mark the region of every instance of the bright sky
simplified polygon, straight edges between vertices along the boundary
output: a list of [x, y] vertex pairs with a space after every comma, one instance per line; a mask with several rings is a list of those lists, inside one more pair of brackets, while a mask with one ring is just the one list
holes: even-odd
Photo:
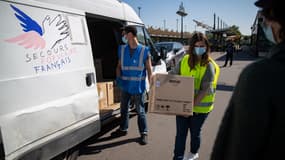
[[[122, 0], [127, 3], [134, 8], [137, 13], [139, 13], [138, 7], [141, 7], [140, 11], [140, 15], [142, 20], [146, 26], [151, 26], [164, 29], [164, 27], [169, 30], [175, 30], [181, 31], [181, 17], [175, 13], [177, 12], [182, 1], [185, 9], [185, 12], [189, 14], [183, 18], [183, 30], [187, 32], [192, 32], [196, 30], [201, 31], [205, 31], [205, 29], [196, 26], [196, 23], [192, 21], [194, 19], [211, 26], [213, 26], [214, 20], [214, 12], [218, 18], [230, 26], [235, 25], [239, 27], [239, 29], [243, 35], [250, 35], [251, 33], [250, 27], [251, 27], [254, 21], [258, 8], [254, 4], [255, 0]], [[216, 27], [217, 25], [217, 18], [216, 20]], [[177, 24], [177, 18], [178, 20], [178, 27]]]

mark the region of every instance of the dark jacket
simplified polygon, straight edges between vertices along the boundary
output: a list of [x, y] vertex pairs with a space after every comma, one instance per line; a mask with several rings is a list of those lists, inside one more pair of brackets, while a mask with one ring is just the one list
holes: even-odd
[[275, 46], [268, 57], [253, 63], [246, 67], [241, 74], [224, 116], [216, 139], [211, 157], [211, 160], [267, 160], [284, 159], [285, 155], [284, 147], [285, 145], [285, 43], [282, 43]]
[[231, 42], [229, 42], [226, 47], [226, 52], [231, 54], [232, 53], [234, 52], [234, 44]]

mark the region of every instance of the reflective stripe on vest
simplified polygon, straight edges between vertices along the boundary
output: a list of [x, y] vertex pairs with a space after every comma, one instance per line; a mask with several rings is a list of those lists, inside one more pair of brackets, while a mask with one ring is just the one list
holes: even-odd
[[[198, 93], [200, 89], [202, 80], [206, 72], [207, 66], [200, 66], [200, 64], [195, 65], [195, 68], [190, 70], [190, 67], [188, 63], [189, 57], [189, 55], [185, 55], [182, 60], [181, 62], [180, 71], [181, 75], [194, 77], [195, 79], [194, 83], [195, 91], [195, 95], [198, 94]], [[218, 65], [210, 58], [211, 63], [214, 65], [215, 69], [215, 74], [213, 83], [211, 85], [211, 89], [207, 94], [201, 101], [198, 105], [194, 106], [194, 112], [199, 113], [207, 113], [209, 112], [213, 109], [214, 105], [215, 93], [217, 84], [217, 80], [219, 76], [220, 71]]]
[[145, 76], [141, 77], [130, 77], [122, 76], [121, 78], [122, 80], [135, 81], [141, 81], [146, 79], [146, 77]]
[[[209, 89], [207, 94], [210, 95], [208, 94], [212, 94], [216, 92], [216, 89], [214, 87], [213, 89], [211, 85], [210, 89]], [[194, 90], [195, 95], [198, 94], [199, 90], [197, 89]]]

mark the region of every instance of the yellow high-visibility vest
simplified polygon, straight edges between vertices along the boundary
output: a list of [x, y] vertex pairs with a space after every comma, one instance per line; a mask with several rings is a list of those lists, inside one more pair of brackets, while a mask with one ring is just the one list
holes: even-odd
[[[194, 106], [194, 108], [193, 112], [198, 113], [208, 113], [213, 110], [214, 106], [215, 95], [217, 84], [218, 79], [220, 72], [220, 68], [212, 58], [210, 58], [210, 62], [214, 65], [215, 70], [215, 74], [213, 83], [211, 85], [212, 89], [210, 90], [213, 92], [208, 92], [207, 94], [201, 101], [198, 105]], [[204, 76], [206, 72], [207, 66], [201, 66], [200, 63], [195, 65], [195, 67], [194, 68], [190, 70], [190, 67], [188, 63], [189, 55], [190, 54], [188, 54], [184, 56], [181, 62], [180, 69], [180, 74], [183, 76], [189, 76], [194, 77], [194, 81], [195, 95], [198, 93], [201, 87], [201, 83]]]

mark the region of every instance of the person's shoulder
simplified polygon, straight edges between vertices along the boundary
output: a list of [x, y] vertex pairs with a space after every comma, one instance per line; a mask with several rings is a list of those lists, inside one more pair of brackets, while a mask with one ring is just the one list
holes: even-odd
[[146, 50], [150, 51], [149, 50], [151, 49], [147, 46], [142, 44], [139, 45]]
[[250, 64], [245, 67], [244, 71], [251, 72], [255, 72], [261, 70], [266, 67], [266, 66], [268, 63], [268, 59], [260, 59], [262, 60], [258, 60]]
[[127, 44], [123, 44], [119, 45], [119, 48], [126, 48], [127, 46]]
[[139, 44], [138, 48], [139, 46], [141, 48], [141, 52], [143, 49], [144, 57], [147, 59], [151, 57], [151, 56], [149, 47], [142, 44]]
[[188, 54], [187, 54], [183, 55], [183, 57], [181, 59], [181, 61], [186, 58], [188, 58], [186, 59], [190, 58], [190, 55]]
[[266, 59], [258, 60], [246, 66], [242, 71], [240, 75], [241, 78], [249, 80], [251, 79], [257, 82], [259, 82], [263, 80], [267, 75], [267, 77], [272, 75], [269, 75], [272, 69], [271, 70], [270, 60], [265, 58]]
[[207, 65], [207, 68], [214, 69], [215, 67], [214, 63], [211, 59]]
[[150, 48], [147, 46], [141, 44], [139, 45], [143, 50], [144, 48], [144, 53], [148, 55], [146, 56], [150, 56]]
[[207, 73], [211, 73], [214, 74], [215, 72], [215, 64], [214, 66], [213, 62], [209, 61], [208, 65], [207, 63], [206, 71]]
[[[277, 47], [273, 49], [272, 50], [273, 53], [269, 53], [271, 54], [270, 57], [270, 58], [273, 64], [274, 63], [279, 64], [285, 66], [284, 63], [285, 65], [284, 61], [285, 63], [285, 45], [283, 46], [280, 47], [280, 45], [277, 49]], [[274, 51], [274, 49], [276, 50], [280, 50], [278, 51]]]
[[214, 62], [211, 60], [209, 60], [208, 66], [214, 66]]
[[239, 86], [243, 88], [244, 89], [248, 89], [252, 90], [252, 92], [256, 93], [261, 92], [265, 93], [269, 93], [273, 90], [279, 87], [280, 83], [277, 81], [280, 81], [280, 72], [277, 71], [274, 64], [272, 64], [271, 59], [266, 58], [264, 59], [255, 61], [244, 68], [240, 74], [237, 86]]

